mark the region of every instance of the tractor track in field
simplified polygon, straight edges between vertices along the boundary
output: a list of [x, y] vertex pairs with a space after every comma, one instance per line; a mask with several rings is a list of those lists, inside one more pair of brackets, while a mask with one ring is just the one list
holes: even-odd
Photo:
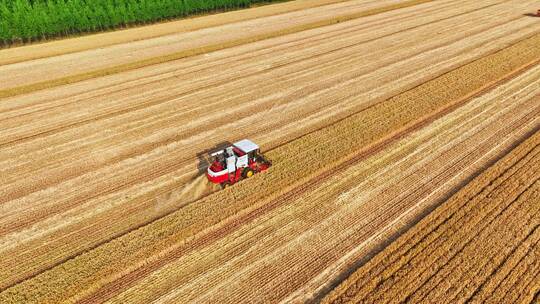
[[[301, 183], [255, 210], [251, 210], [237, 218], [226, 219], [201, 237], [194, 236], [195, 240], [164, 255], [159, 254], [159, 258], [147, 263], [117, 280], [103, 286], [91, 296], [83, 299], [80, 303], [93, 303], [106, 301], [120, 290], [125, 290], [153, 272], [176, 260], [187, 253], [202, 248], [210, 243], [231, 233], [240, 227], [279, 207], [306, 192], [315, 189], [332, 176], [352, 166], [360, 161], [381, 151], [387, 146], [397, 141], [407, 135], [422, 128], [447, 114], [476, 97], [480, 96], [500, 84], [509, 81], [537, 63], [535, 62], [521, 68], [505, 78], [487, 86], [480, 91], [469, 96], [457, 103], [433, 115], [427, 117], [375, 144], [364, 151], [361, 151], [345, 161], [333, 166]], [[520, 122], [529, 121], [532, 117], [523, 117]], [[378, 227], [383, 228], [387, 223], [382, 221]], [[535, 113], [529, 115], [533, 117], [539, 114], [538, 109]], [[494, 162], [495, 162], [506, 154], [502, 153]], [[513, 144], [516, 146], [527, 137]], [[539, 125], [532, 133], [540, 130]], [[405, 228], [402, 232], [408, 230]]]

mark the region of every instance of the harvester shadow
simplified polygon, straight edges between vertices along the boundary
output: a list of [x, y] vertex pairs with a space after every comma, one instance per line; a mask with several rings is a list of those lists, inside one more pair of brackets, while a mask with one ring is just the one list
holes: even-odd
[[217, 151], [222, 150], [232, 145], [232, 143], [228, 141], [224, 141], [217, 144], [213, 147], [197, 153], [198, 162], [197, 166], [198, 174], [199, 175], [205, 174], [207, 169], [210, 165], [210, 163], [209, 154]]
[[540, 17], [536, 14], [532, 13], [525, 13], [527, 14], [523, 14], [523, 16], [534, 17], [538, 17], [536, 18]]

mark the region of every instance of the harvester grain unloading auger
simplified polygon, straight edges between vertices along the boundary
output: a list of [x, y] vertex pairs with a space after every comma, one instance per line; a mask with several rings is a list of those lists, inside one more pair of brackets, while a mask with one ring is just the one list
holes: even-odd
[[255, 174], [266, 170], [271, 166], [271, 162], [260, 153], [260, 147], [248, 139], [244, 139], [235, 143], [231, 146], [210, 154], [211, 159], [211, 163], [207, 170], [206, 175], [209, 181], [215, 184], [219, 184], [225, 188], [243, 179], [249, 178]]

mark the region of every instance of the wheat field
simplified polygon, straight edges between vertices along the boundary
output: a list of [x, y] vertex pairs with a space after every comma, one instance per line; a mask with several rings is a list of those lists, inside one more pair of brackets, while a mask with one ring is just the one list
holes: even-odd
[[[161, 25], [162, 34], [138, 40], [118, 39], [118, 32], [102, 33], [103, 44], [91, 36], [46, 43], [41, 54], [32, 45], [0, 51], [0, 303], [131, 303], [420, 302], [534, 302], [538, 297], [538, 156], [540, 121], [540, 22], [527, 13], [535, 10], [536, 1], [468, 0], [464, 1], [328, 0], [263, 6], [274, 13], [261, 14], [262, 7], [226, 13], [227, 21], [208, 16]], [[222, 143], [245, 138], [255, 141], [274, 165], [267, 171], [223, 190], [206, 182], [204, 156]]]

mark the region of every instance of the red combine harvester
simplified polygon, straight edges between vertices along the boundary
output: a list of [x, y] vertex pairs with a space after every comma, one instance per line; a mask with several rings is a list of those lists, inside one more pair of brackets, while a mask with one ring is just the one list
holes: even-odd
[[271, 166], [271, 162], [266, 159], [260, 152], [259, 146], [249, 140], [245, 139], [235, 143], [231, 146], [211, 154], [211, 164], [206, 173], [208, 180], [213, 183], [218, 184], [225, 188], [243, 179], [251, 177], [255, 174], [266, 170]]

